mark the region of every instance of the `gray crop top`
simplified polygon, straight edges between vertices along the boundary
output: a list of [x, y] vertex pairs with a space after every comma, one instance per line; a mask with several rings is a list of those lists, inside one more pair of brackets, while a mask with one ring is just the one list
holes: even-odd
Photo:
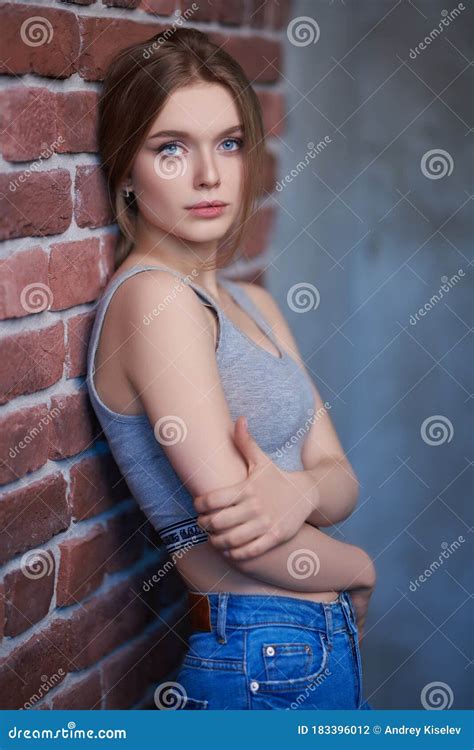
[[310, 380], [292, 357], [279, 346], [270, 326], [242, 287], [236, 282], [222, 277], [217, 270], [218, 279], [239, 306], [249, 314], [281, 353], [278, 357], [259, 346], [230, 320], [205, 290], [186, 277], [163, 265], [135, 266], [110, 281], [98, 303], [87, 354], [87, 386], [93, 407], [116, 462], [139, 506], [159, 533], [168, 551], [172, 552], [207, 540], [207, 533], [197, 525], [192, 496], [175, 471], [162, 446], [155, 437], [154, 430], [146, 414], [128, 415], [112, 411], [100, 398], [94, 384], [95, 356], [106, 309], [117, 287], [135, 273], [159, 269], [172, 274], [191, 287], [202, 301], [215, 309], [218, 317], [218, 335], [216, 359], [227, 403], [233, 422], [240, 415], [246, 415], [250, 432], [263, 451], [283, 470], [293, 471], [302, 470], [301, 449], [310, 427], [315, 405]]

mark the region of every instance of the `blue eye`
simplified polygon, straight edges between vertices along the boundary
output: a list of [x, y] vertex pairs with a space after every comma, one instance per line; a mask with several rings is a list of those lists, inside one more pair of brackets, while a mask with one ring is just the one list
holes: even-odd
[[170, 153], [165, 150], [169, 149], [178, 148], [178, 149], [183, 147], [179, 145], [181, 144], [175, 143], [171, 143], [164, 144], [158, 149], [157, 153], [163, 153], [165, 157], [166, 156], [177, 156], [176, 152]]
[[[224, 145], [226, 143], [232, 143], [237, 144], [238, 148], [240, 148], [242, 146], [243, 142], [243, 140], [238, 138], [230, 138], [223, 141]], [[229, 151], [230, 149], [224, 149], [225, 151]], [[231, 149], [233, 150], [235, 150], [236, 149]]]

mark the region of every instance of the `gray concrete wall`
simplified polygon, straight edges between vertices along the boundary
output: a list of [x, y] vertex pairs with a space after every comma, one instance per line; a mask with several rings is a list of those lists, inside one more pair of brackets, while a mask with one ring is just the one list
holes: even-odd
[[[287, 44], [284, 88], [288, 105], [287, 131], [279, 141], [280, 181], [308, 154], [307, 142], [327, 141], [319, 153], [268, 201], [280, 208], [267, 274], [269, 289], [278, 297], [322, 397], [331, 403], [331, 416], [362, 485], [358, 508], [349, 520], [331, 530], [337, 538], [364, 546], [376, 561], [378, 584], [372, 602], [363, 651], [366, 696], [375, 708], [418, 709], [438, 699], [429, 684], [439, 681], [443, 701], [456, 709], [473, 708], [467, 681], [472, 677], [472, 610], [469, 606], [473, 483], [472, 478], [472, 344], [472, 200], [472, 75], [467, 68], [470, 56], [468, 29], [473, 15], [469, 5], [422, 49], [414, 49], [456, 5], [430, 1], [361, 0], [357, 3], [294, 1], [291, 18], [312, 17], [312, 43], [296, 33]], [[296, 313], [286, 299], [293, 284], [316, 286], [317, 309]], [[438, 162], [426, 154], [433, 149], [446, 151]], [[427, 304], [426, 315], [410, 318]], [[440, 296], [444, 277], [451, 279]], [[416, 579], [432, 566], [423, 582]]]

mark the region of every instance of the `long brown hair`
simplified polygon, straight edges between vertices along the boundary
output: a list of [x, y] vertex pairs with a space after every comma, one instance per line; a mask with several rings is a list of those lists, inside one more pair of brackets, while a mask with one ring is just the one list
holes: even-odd
[[[107, 71], [99, 104], [99, 146], [110, 202], [120, 232], [114, 257], [117, 268], [133, 248], [135, 224], [138, 210], [133, 194], [128, 199], [121, 190], [122, 182], [126, 177], [153, 121], [164, 106], [168, 96], [179, 88], [198, 82], [212, 82], [224, 85], [230, 92], [240, 115], [243, 126], [243, 185], [241, 206], [237, 218], [219, 244], [216, 269], [229, 263], [242, 241], [263, 188], [261, 180], [264, 170], [264, 133], [260, 103], [244, 72], [235, 59], [211, 41], [207, 34], [192, 28], [171, 28], [145, 41], [125, 47], [114, 57]], [[203, 265], [209, 271], [211, 266]]]

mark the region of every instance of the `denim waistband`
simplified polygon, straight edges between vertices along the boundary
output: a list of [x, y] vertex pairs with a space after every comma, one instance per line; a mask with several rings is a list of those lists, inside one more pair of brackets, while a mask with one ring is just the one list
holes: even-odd
[[240, 594], [232, 592], [222, 592], [206, 593], [210, 606], [210, 619], [212, 628], [216, 633], [218, 638], [225, 637], [226, 627], [241, 628], [250, 628], [260, 624], [293, 624], [325, 632], [330, 642], [333, 632], [349, 629], [352, 633], [356, 633], [355, 616], [353, 606], [348, 592], [342, 591], [336, 600], [327, 603], [277, 595], [267, 596], [256, 594]]

